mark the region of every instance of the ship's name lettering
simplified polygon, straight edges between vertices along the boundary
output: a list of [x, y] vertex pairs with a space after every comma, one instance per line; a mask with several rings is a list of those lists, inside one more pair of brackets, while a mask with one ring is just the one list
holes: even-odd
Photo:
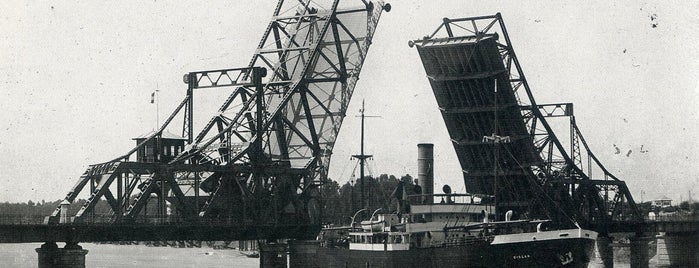
[[528, 254], [523, 254], [521, 255], [513, 255], [512, 258], [516, 260], [523, 259], [527, 259], [532, 257]]

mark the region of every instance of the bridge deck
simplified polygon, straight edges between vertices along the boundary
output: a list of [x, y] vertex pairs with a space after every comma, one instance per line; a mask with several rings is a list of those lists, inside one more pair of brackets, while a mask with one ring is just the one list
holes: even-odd
[[[315, 239], [322, 226], [316, 225], [258, 225], [182, 223], [172, 224], [96, 224], [62, 224], [58, 225], [36, 224], [0, 224], [0, 243], [64, 242], [146, 241], [166, 241], [189, 240], [209, 241], [228, 240], [250, 240], [262, 237], [269, 239], [281, 239], [285, 238], [302, 239]], [[602, 232], [611, 233], [663, 232], [676, 233], [699, 233], [699, 220], [672, 220], [629, 222], [617, 222], [592, 226], [592, 229]]]
[[320, 229], [320, 225], [246, 225], [206, 224], [120, 224], [116, 225], [104, 224], [78, 224], [52, 225], [38, 224], [16, 225], [0, 225], [0, 243], [62, 242], [91, 242], [114, 241], [162, 241], [185, 240], [213, 241], [226, 240], [251, 240], [260, 238], [273, 239], [291, 238], [302, 239], [315, 239]]
[[[500, 145], [504, 148], [498, 157], [497, 164], [503, 181], [516, 184], [526, 180], [524, 176], [532, 176], [524, 168], [540, 161], [526, 127], [517, 98], [510, 82], [509, 74], [500, 54], [500, 45], [495, 34], [477, 38], [472, 36], [425, 40], [416, 46], [435, 96], [464, 173], [464, 177], [467, 190], [472, 193], [493, 194], [493, 172], [495, 165], [493, 143], [483, 139], [495, 133], [500, 136], [508, 136], [510, 141]], [[518, 185], [518, 189], [527, 189], [527, 185]]]

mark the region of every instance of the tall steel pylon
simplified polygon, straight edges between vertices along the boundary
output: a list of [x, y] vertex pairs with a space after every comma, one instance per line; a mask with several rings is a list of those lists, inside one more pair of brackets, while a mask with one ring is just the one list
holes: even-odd
[[[137, 146], [125, 154], [105, 163], [91, 165], [64, 199], [73, 203], [81, 192], [88, 191], [89, 196], [75, 216], [75, 222], [95, 221], [95, 204], [102, 199], [108, 201], [110, 210], [105, 220], [112, 222], [129, 222], [142, 220], [195, 222], [205, 218], [252, 224], [277, 222], [315, 224], [320, 222], [320, 204], [318, 186], [325, 181], [333, 148], [382, 11], [390, 11], [390, 5], [382, 2], [358, 1], [313, 1], [309, 0], [289, 1], [280, 0], [255, 52], [247, 67], [193, 72], [187, 73], [183, 79], [187, 86], [187, 95], [157, 131], [137, 139]], [[198, 88], [232, 87], [232, 92], [197, 135], [194, 131], [194, 95]], [[61, 213], [58, 207], [49, 220], [54, 224]], [[178, 137], [170, 132], [182, 133]]]

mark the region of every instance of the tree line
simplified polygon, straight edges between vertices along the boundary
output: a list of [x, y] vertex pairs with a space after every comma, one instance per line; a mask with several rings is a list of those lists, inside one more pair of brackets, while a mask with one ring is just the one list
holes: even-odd
[[402, 176], [398, 178], [393, 175], [382, 174], [377, 177], [366, 176], [354, 182], [347, 182], [341, 185], [337, 182], [329, 179], [322, 187], [323, 213], [323, 222], [336, 225], [345, 225], [351, 223], [351, 218], [357, 211], [361, 209], [361, 184], [363, 179], [364, 183], [364, 200], [367, 211], [358, 215], [356, 221], [365, 220], [370, 216], [373, 211], [380, 208], [382, 213], [396, 212], [398, 206], [397, 201], [393, 196], [394, 191], [400, 182], [406, 185], [414, 185], [414, 179], [408, 174]]
[[[47, 216], [54, 212], [54, 210], [58, 208], [60, 204], [63, 200], [48, 201], [43, 200], [37, 201], [28, 200], [27, 202], [12, 203], [8, 202], [0, 203], [0, 214], [5, 215], [39, 216]], [[78, 199], [69, 206], [70, 215], [74, 215], [79, 210], [81, 205], [85, 203], [86, 200], [82, 199]], [[104, 213], [108, 213], [110, 210], [109, 205], [105, 202], [100, 202], [96, 204], [95, 210], [97, 214]]]

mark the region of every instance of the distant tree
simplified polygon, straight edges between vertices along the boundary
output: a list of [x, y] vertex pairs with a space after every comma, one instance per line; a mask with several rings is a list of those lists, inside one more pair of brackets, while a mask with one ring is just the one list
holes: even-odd
[[653, 211], [653, 209], [650, 200], [649, 202], [645, 202], [637, 204], [637, 206], [639, 210], [643, 215], [647, 215], [649, 212]]
[[689, 211], [690, 209], [690, 205], [688, 201], [684, 201], [679, 204], [679, 208], [682, 210]]
[[407, 174], [403, 176], [401, 176], [400, 181], [404, 183], [411, 184], [413, 184], [414, 180], [413, 181], [413, 177], [408, 174]]
[[328, 180], [321, 188], [321, 193], [322, 199], [324, 203], [323, 208], [324, 219], [329, 223], [335, 223], [341, 217], [338, 215], [346, 210], [344, 207], [346, 205], [341, 198], [340, 193], [340, 187], [338, 183], [332, 180]]
[[[357, 183], [347, 182], [341, 186], [336, 182], [328, 179], [321, 191], [324, 202], [323, 218], [325, 222], [340, 225], [346, 225], [350, 223], [351, 216], [361, 209], [361, 195], [360, 184], [362, 180], [358, 179]], [[389, 213], [394, 211], [397, 207], [395, 198], [391, 196], [400, 181], [410, 185], [414, 182], [410, 175], [402, 176], [400, 180], [392, 175], [382, 174], [375, 178], [370, 176], [363, 177], [365, 192], [365, 205], [368, 211], [359, 215], [357, 220], [365, 220], [377, 209], [381, 208], [381, 213]]]

